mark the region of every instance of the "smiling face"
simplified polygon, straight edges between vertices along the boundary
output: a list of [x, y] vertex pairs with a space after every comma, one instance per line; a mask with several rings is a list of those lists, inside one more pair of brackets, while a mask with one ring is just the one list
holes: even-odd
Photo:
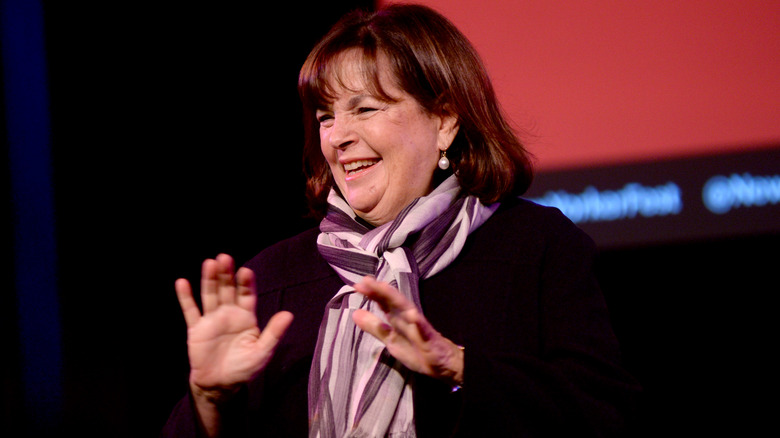
[[432, 190], [433, 175], [442, 150], [446, 150], [452, 142], [458, 129], [456, 117], [451, 115], [433, 115], [424, 110], [417, 101], [396, 85], [387, 62], [383, 56], [379, 57], [379, 83], [383, 91], [394, 100], [388, 101], [371, 93], [366, 85], [359, 53], [353, 50], [343, 54], [338, 61], [339, 80], [330, 80], [335, 94], [329, 104], [317, 111], [317, 118], [320, 124], [320, 146], [338, 188], [357, 215], [376, 226], [392, 221], [404, 207], [417, 198], [429, 194]]

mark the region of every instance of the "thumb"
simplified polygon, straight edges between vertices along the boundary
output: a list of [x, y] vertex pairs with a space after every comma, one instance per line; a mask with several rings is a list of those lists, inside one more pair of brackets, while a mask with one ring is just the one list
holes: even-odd
[[270, 356], [276, 348], [291, 324], [293, 320], [293, 314], [287, 311], [281, 311], [272, 316], [261, 333], [257, 341], [258, 350], [262, 354], [266, 354]]

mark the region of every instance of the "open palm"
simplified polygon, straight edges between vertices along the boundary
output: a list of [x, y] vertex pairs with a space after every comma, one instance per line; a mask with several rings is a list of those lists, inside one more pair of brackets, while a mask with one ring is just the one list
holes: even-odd
[[254, 273], [246, 268], [240, 268], [234, 277], [234, 261], [229, 255], [221, 254], [217, 258], [204, 261], [202, 270], [201, 287], [202, 314], [194, 299], [190, 283], [183, 278], [176, 281], [176, 290], [188, 330], [188, 351], [190, 363], [190, 383], [193, 389], [209, 393], [211, 397], [218, 399], [231, 394], [265, 367], [284, 333], [292, 321], [292, 315], [288, 312], [280, 312], [273, 316], [263, 331], [259, 329], [255, 313], [256, 298]]

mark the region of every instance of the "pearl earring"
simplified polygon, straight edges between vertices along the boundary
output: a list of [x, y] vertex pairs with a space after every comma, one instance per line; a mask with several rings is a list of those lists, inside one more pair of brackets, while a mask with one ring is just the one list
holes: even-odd
[[444, 170], [448, 169], [450, 165], [450, 161], [449, 160], [446, 156], [446, 150], [442, 150], [441, 153], [441, 157], [439, 161], [438, 162], [438, 167], [443, 170]]

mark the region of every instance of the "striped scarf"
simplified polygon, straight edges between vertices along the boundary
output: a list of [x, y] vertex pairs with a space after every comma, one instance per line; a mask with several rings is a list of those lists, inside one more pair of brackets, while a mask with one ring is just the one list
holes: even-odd
[[353, 437], [415, 437], [412, 391], [412, 373], [390, 354], [380, 341], [359, 329], [351, 319], [355, 309], [366, 309], [387, 321], [378, 305], [355, 292], [352, 286], [366, 275], [373, 275], [380, 281], [391, 283], [420, 309], [419, 281], [438, 273], [457, 257], [470, 233], [479, 227], [495, 210], [497, 204], [486, 207], [475, 197], [462, 195], [455, 176], [451, 176], [427, 196], [415, 200], [399, 214], [395, 220], [376, 228], [371, 228], [361, 223], [344, 199], [333, 191], [329, 195], [329, 211], [321, 223], [318, 244], [319, 251], [341, 278], [345, 284], [328, 303], [320, 328], [309, 380], [309, 403], [310, 437], [330, 438]]

